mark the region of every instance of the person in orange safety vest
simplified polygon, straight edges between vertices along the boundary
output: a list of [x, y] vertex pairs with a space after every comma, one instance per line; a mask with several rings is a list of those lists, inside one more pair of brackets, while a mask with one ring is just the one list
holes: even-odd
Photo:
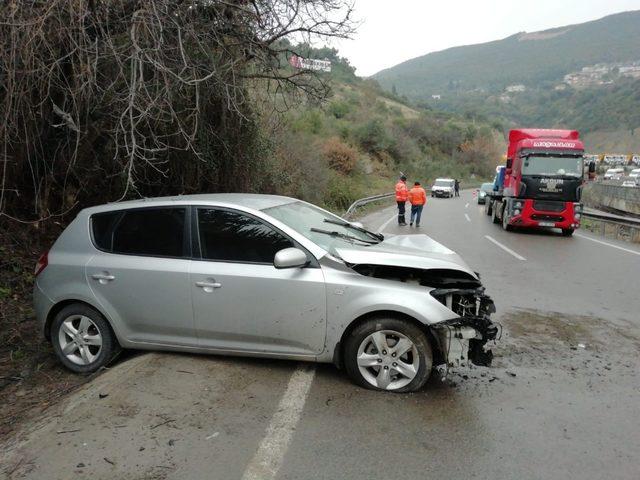
[[408, 193], [408, 197], [411, 204], [411, 209], [410, 226], [412, 226], [415, 220], [416, 227], [420, 226], [421, 215], [423, 208], [427, 201], [426, 193], [424, 189], [420, 186], [420, 182], [416, 181], [411, 189]]
[[406, 185], [406, 181], [407, 177], [405, 175], [401, 175], [400, 179], [395, 186], [395, 196], [397, 204], [398, 210], [398, 226], [406, 226], [405, 215], [405, 208], [406, 202], [408, 198], [408, 189]]

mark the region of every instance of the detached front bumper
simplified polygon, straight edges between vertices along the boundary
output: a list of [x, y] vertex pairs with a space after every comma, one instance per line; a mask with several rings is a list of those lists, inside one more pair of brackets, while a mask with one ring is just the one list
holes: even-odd
[[466, 365], [470, 362], [482, 366], [490, 366], [493, 356], [492, 351], [485, 348], [486, 344], [498, 337], [499, 327], [490, 320], [490, 315], [496, 311], [492, 299], [484, 293], [484, 287], [475, 289], [440, 289], [430, 292], [433, 296], [439, 299], [455, 311], [461, 309], [463, 314], [458, 318], [439, 323], [432, 326], [432, 331], [438, 343], [441, 355], [440, 362], [451, 367]]

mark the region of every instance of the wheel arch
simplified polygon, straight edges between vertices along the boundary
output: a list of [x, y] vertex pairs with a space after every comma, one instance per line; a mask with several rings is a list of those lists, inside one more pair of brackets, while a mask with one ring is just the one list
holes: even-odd
[[340, 369], [344, 368], [344, 351], [345, 341], [354, 329], [363, 323], [374, 318], [385, 316], [402, 320], [412, 324], [417, 327], [425, 333], [430, 343], [434, 357], [434, 365], [436, 359], [440, 360], [441, 354], [439, 346], [429, 326], [408, 314], [394, 310], [377, 310], [363, 314], [356, 318], [346, 327], [334, 349], [333, 358], [333, 362], [336, 367]]
[[65, 308], [70, 305], [79, 304], [86, 306], [98, 312], [105, 320], [111, 329], [117, 341], [119, 342], [111, 321], [100, 308], [84, 300], [73, 298], [68, 298], [60, 301], [52, 306], [47, 315], [44, 327], [44, 332], [45, 338], [49, 341], [51, 341], [51, 326], [56, 315]]

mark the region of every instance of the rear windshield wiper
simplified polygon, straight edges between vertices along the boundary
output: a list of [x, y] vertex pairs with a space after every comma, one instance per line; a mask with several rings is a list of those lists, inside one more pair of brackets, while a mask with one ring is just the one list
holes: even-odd
[[335, 231], [330, 231], [322, 229], [315, 228], [311, 228], [310, 231], [320, 233], [350, 241], [356, 241], [361, 242], [368, 245], [374, 245], [380, 243], [377, 241], [370, 241], [346, 234]]
[[348, 222], [338, 220], [326, 219], [325, 217], [324, 222], [327, 223], [338, 225], [343, 227], [350, 228], [354, 230], [362, 232], [381, 242], [384, 240], [384, 236], [381, 234], [372, 232], [366, 229], [352, 224]]

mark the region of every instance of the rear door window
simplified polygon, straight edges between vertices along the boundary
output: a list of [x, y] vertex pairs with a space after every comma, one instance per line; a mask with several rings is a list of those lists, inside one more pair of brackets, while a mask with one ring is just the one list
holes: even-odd
[[223, 261], [253, 263], [265, 263], [272, 264], [276, 253], [280, 250], [294, 246], [293, 242], [272, 227], [253, 217], [239, 212], [218, 209], [198, 208], [197, 213], [200, 250], [202, 259]]
[[113, 230], [112, 251], [116, 253], [135, 255], [169, 257], [185, 257], [185, 208], [151, 208], [125, 211], [123, 216]]

